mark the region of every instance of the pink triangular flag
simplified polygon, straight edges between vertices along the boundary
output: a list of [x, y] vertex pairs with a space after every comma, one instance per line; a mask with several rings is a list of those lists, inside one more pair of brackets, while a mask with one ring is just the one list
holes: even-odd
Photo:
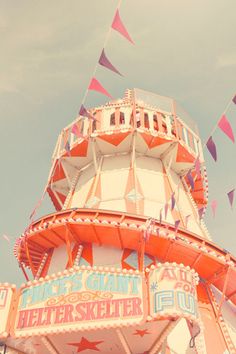
[[229, 193], [228, 191], [227, 195], [232, 209], [234, 200], [234, 195], [235, 189], [231, 190]]
[[6, 241], [10, 242], [10, 240], [8, 236], [4, 234], [2, 236]]
[[198, 156], [195, 162], [195, 164], [196, 172], [199, 178], [201, 177], [201, 166], [200, 159]]
[[234, 135], [231, 125], [226, 116], [227, 115], [222, 115], [222, 116], [218, 123], [218, 127], [230, 138], [233, 143], [235, 142]]
[[203, 216], [204, 211], [204, 207], [200, 208], [198, 211], [199, 219], [201, 220]]
[[213, 216], [214, 218], [216, 214], [217, 203], [217, 200], [212, 200], [211, 205]]
[[109, 98], [113, 98], [112, 97], [105, 89], [96, 78], [93, 77], [91, 80], [91, 81], [88, 88], [90, 90], [96, 91], [102, 93], [104, 95], [108, 96]]
[[117, 9], [116, 13], [111, 26], [113, 29], [117, 31], [122, 35], [129, 41], [133, 44], [135, 44], [134, 43], [126, 29], [122, 22], [119, 14], [119, 10]]
[[206, 144], [206, 145], [208, 149], [208, 150], [215, 161], [217, 161], [217, 155], [216, 146], [211, 136], [210, 136]]
[[107, 57], [105, 53], [105, 51], [103, 48], [101, 55], [99, 59], [99, 64], [116, 73], [122, 76], [122, 75], [112, 64]]
[[79, 138], [83, 136], [79, 130], [79, 128], [77, 124], [78, 123], [74, 123], [72, 127], [72, 128], [71, 132]]

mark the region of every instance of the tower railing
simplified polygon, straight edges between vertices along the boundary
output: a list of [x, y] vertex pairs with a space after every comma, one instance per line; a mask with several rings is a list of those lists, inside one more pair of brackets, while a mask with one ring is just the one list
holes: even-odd
[[[66, 153], [66, 145], [68, 142], [70, 147], [80, 142], [82, 139], [101, 134], [108, 134], [124, 132], [131, 130], [146, 131], [153, 135], [159, 135], [173, 140], [180, 141], [182, 145], [186, 147], [193, 156], [199, 156], [203, 162], [202, 148], [196, 125], [186, 112], [178, 105], [176, 101], [171, 98], [158, 95], [137, 89], [127, 90], [125, 99], [109, 103], [104, 106], [99, 107], [89, 110], [92, 119], [80, 116], [62, 131], [58, 139], [56, 147], [52, 159], [56, 159]], [[72, 127], [76, 124], [79, 134], [71, 134]]]

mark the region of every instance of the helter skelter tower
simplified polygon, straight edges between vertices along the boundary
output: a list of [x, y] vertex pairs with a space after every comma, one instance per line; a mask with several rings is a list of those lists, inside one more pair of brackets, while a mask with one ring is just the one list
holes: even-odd
[[[10, 327], [11, 335], [5, 342], [23, 352], [70, 354], [79, 352], [90, 353], [97, 351], [104, 353], [205, 353], [218, 354], [235, 353], [236, 333], [235, 315], [236, 293], [236, 259], [226, 251], [212, 242], [201, 215], [207, 204], [207, 192], [208, 186], [200, 138], [194, 125], [187, 120], [187, 116], [174, 100], [136, 89], [126, 91], [125, 97], [91, 109], [88, 117], [79, 117], [60, 133], [53, 156], [47, 191], [56, 209], [55, 213], [45, 216], [34, 222], [18, 240], [15, 247], [15, 254], [20, 264], [31, 269], [34, 279], [21, 287], [14, 308], [14, 318]], [[195, 162], [199, 156], [200, 172]]]

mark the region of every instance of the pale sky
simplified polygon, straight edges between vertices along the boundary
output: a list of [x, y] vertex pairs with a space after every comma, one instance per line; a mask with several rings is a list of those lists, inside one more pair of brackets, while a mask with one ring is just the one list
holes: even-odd
[[[29, 223], [29, 216], [41, 195], [48, 176], [51, 156], [60, 130], [75, 118], [84, 93], [102, 49], [105, 37], [113, 18], [118, 1], [112, 0], [43, 0], [39, 1], [27, 0], [0, 0], [0, 113], [1, 135], [0, 143], [2, 154], [1, 174], [0, 247], [0, 282], [6, 281], [19, 284], [24, 281], [13, 254], [14, 241]], [[123, 78], [99, 66], [96, 76], [114, 97], [122, 97], [126, 88], [137, 87], [163, 95], [175, 97], [189, 113], [198, 125], [203, 144], [209, 135], [231, 97], [236, 93], [236, 53], [235, 22], [236, 4], [235, 0], [123, 0], [120, 9], [121, 17], [135, 43], [134, 47], [116, 32], [112, 32], [106, 50], [107, 55], [111, 61], [124, 76]], [[209, 197], [218, 201], [217, 215], [214, 220], [209, 209], [205, 220], [213, 240], [232, 253], [236, 254], [236, 202], [234, 210], [230, 210], [226, 194], [230, 190], [236, 187], [236, 147], [218, 130], [213, 137], [217, 145], [219, 161], [215, 163], [205, 149], [205, 156], [209, 179]], [[89, 107], [107, 100], [97, 93], [90, 93], [86, 104]], [[232, 106], [227, 114], [236, 135], [236, 105]], [[54, 210], [47, 198], [37, 216]], [[12, 239], [10, 244], [1, 236], [5, 234]]]

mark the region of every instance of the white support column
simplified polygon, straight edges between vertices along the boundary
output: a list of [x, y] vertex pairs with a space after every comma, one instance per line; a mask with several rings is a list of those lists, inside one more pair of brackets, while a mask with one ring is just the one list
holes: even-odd
[[126, 354], [132, 354], [132, 353], [124, 336], [121, 330], [122, 329], [117, 329], [116, 332], [123, 347], [123, 350], [124, 348]]
[[96, 152], [95, 143], [95, 139], [92, 139], [91, 141], [91, 145], [92, 149], [93, 159], [95, 171], [97, 173], [98, 168], [97, 159]]
[[153, 345], [152, 346], [149, 352], [149, 354], [157, 354], [160, 350], [162, 346], [168, 335], [171, 331], [177, 324], [179, 320], [179, 319], [175, 321], [170, 321], [161, 333], [157, 338]]

